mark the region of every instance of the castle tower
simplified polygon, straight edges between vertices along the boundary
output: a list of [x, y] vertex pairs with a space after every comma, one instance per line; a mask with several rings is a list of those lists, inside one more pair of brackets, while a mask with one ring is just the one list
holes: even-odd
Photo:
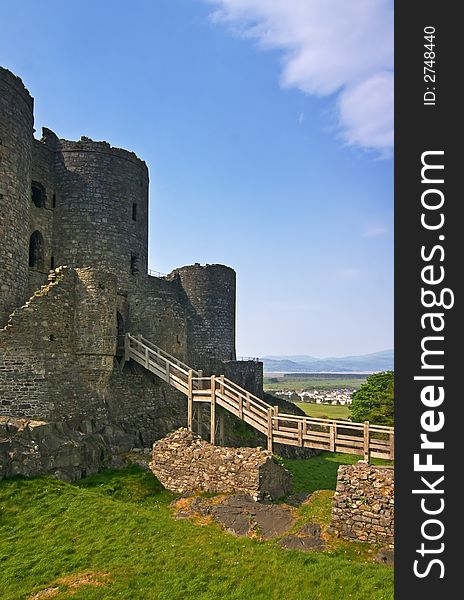
[[0, 67], [0, 327], [4, 326], [9, 313], [25, 301], [28, 273], [29, 226], [31, 198], [31, 164], [33, 137], [33, 100], [20, 79], [7, 70]]
[[226, 361], [236, 359], [235, 338], [236, 273], [232, 268], [222, 265], [204, 265], [196, 264], [177, 269], [168, 277], [177, 280], [190, 305], [190, 313], [188, 335], [188, 354], [195, 364], [199, 364], [198, 358]]
[[91, 266], [117, 275], [119, 288], [127, 289], [135, 285], [147, 273], [148, 235], [148, 171], [145, 163], [128, 151], [111, 147], [107, 142], [96, 142], [84, 137], [79, 141], [58, 140], [55, 156], [55, 197], [53, 245], [54, 251], [54, 264], [81, 267]]

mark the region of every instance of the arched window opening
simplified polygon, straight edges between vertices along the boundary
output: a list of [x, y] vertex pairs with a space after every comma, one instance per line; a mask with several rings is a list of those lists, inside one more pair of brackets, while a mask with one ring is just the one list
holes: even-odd
[[135, 221], [137, 220], [137, 205], [138, 204], [134, 203], [132, 205], [132, 220]]
[[41, 208], [45, 207], [46, 193], [44, 186], [37, 182], [32, 182], [31, 189], [31, 198], [33, 203], [36, 207]]
[[44, 270], [44, 240], [42, 234], [38, 231], [34, 231], [30, 238], [29, 251], [29, 267], [34, 268], [38, 270]]

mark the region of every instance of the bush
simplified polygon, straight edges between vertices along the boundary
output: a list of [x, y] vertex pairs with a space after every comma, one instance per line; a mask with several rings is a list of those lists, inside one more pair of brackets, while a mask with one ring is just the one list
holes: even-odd
[[366, 383], [361, 386], [361, 388], [352, 394], [352, 403], [350, 408], [352, 420], [360, 422], [365, 421], [369, 421], [374, 424], [392, 426], [394, 423], [394, 375], [393, 371], [387, 371], [373, 374], [368, 377]]

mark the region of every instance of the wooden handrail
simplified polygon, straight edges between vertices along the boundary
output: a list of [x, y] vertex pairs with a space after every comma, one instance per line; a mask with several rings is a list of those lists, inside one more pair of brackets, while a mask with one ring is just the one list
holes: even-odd
[[193, 402], [210, 402], [211, 419], [210, 436], [213, 444], [215, 440], [215, 425], [216, 405], [230, 412], [268, 437], [268, 449], [272, 450], [275, 443], [353, 454], [362, 454], [367, 461], [372, 457], [394, 459], [394, 427], [330, 419], [325, 419], [279, 412], [278, 409], [222, 375], [203, 376], [202, 372], [193, 369], [188, 365], [157, 346], [142, 336], [133, 336], [127, 332], [125, 336], [125, 345], [124, 360], [132, 359], [139, 364], [168, 383], [188, 397], [188, 428], [193, 429]]

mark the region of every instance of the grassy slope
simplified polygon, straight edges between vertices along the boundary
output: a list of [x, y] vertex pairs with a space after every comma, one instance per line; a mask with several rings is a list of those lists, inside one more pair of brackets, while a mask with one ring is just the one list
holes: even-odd
[[344, 419], [350, 417], [350, 410], [348, 406], [340, 405], [326, 405], [311, 403], [299, 402], [295, 404], [299, 407], [309, 416], [317, 418], [324, 418], [324, 417], [336, 419]]
[[[199, 526], [189, 521], [172, 520], [169, 504], [174, 496], [163, 490], [153, 475], [134, 467], [121, 472], [109, 472], [83, 480], [79, 485], [71, 485], [48, 478], [20, 479], [0, 482], [0, 599], [19, 600], [50, 586], [57, 585], [60, 591], [54, 598], [155, 600], [246, 600], [298, 600], [321, 599], [390, 600], [393, 596], [393, 573], [391, 569], [366, 561], [366, 550], [359, 544], [340, 543], [325, 553], [303, 553], [283, 550], [272, 543], [232, 537], [213, 525]], [[337, 465], [343, 462], [354, 462], [358, 457], [322, 455], [305, 461], [286, 461], [295, 478], [295, 490], [334, 489]], [[299, 510], [300, 518], [312, 518], [327, 522], [332, 492], [318, 492], [311, 503]], [[59, 582], [61, 577], [91, 572], [103, 582], [100, 586], [84, 585], [77, 588]]]

